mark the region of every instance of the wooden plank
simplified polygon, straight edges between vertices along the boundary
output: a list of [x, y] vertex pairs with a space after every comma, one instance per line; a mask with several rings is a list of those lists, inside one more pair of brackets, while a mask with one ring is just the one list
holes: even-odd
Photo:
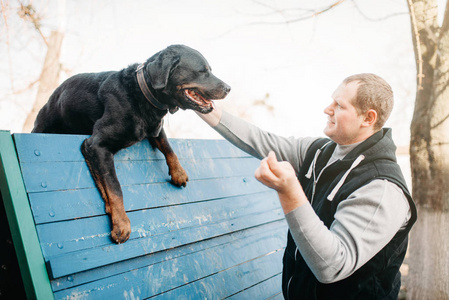
[[[93, 188], [95, 185], [86, 163], [83, 161], [79, 162], [64, 162], [22, 163], [21, 167], [27, 193], [75, 189]], [[253, 176], [254, 171], [258, 166], [260, 162], [256, 159], [248, 157], [245, 158], [219, 159], [204, 159], [199, 163], [194, 160], [180, 161], [189, 176], [190, 181], [201, 179], [240, 176]], [[150, 183], [156, 183], [169, 182], [168, 168], [163, 160], [156, 161], [120, 161], [116, 163], [116, 168], [117, 176], [122, 186]]]
[[[179, 188], [169, 183], [146, 184], [127, 186], [122, 187], [124, 196], [125, 210], [128, 211], [165, 206], [169, 206], [236, 196], [269, 191], [269, 189], [260, 183], [253, 177], [227, 177], [192, 181], [188, 183], [187, 188]], [[30, 203], [36, 224], [55, 222], [73, 219], [104, 215], [104, 202], [96, 188], [90, 188], [88, 189], [83, 189], [33, 193], [29, 194]]]
[[[150, 299], [193, 299], [224, 299], [254, 285], [266, 276], [275, 276], [281, 272], [280, 264], [278, 262], [282, 260], [283, 251], [279, 250], [269, 255], [264, 256], [257, 259], [248, 261], [242, 264], [235, 265], [235, 266], [220, 272], [180, 287], [160, 294], [154, 297], [147, 298]], [[263, 295], [267, 298], [271, 295]], [[275, 295], [279, 291], [274, 291]]]
[[34, 225], [19, 166], [17, 157], [12, 138], [9, 131], [0, 131], [0, 185], [2, 196], [6, 211], [13, 241], [15, 247], [24, 284], [28, 299], [52, 299], [53, 295], [47, 274], [42, 254]]
[[[134, 297], [145, 298], [160, 294], [202, 280], [208, 280], [207, 278], [221, 273], [243, 265], [247, 265], [236, 272], [238, 276], [232, 280], [237, 281], [236, 288], [241, 285], [241, 279], [250, 277], [249, 273], [254, 273], [248, 281], [249, 286], [254, 286], [254, 282], [259, 282], [280, 274], [282, 268], [280, 263], [285, 242], [285, 228], [278, 228], [255, 235], [251, 235], [199, 251], [194, 252], [180, 257], [174, 258], [104, 279], [88, 283], [82, 286], [56, 292], [56, 299], [63, 299], [72, 296], [90, 295], [91, 299], [104, 299], [132, 293]], [[264, 268], [268, 261], [272, 262], [268, 268]], [[273, 292], [279, 292], [280, 284]], [[223, 292], [219, 290], [217, 294]]]
[[[259, 225], [279, 220], [283, 218], [283, 214], [280, 208], [275, 210], [259, 213], [252, 215], [245, 215], [240, 217], [209, 224], [207, 226], [187, 227], [167, 234], [163, 234], [148, 236], [142, 236], [141, 238], [129, 240], [126, 243], [118, 245], [111, 244], [82, 251], [73, 252], [63, 255], [48, 257], [51, 273], [51, 277], [55, 278], [98, 267], [136, 257], [150, 253], [173, 248], [185, 244], [191, 243]], [[164, 224], [166, 226], [177, 226], [169, 222]]]
[[[79, 135], [45, 134], [15, 134], [15, 141], [17, 146], [19, 159], [21, 163], [36, 162], [85, 161], [80, 151], [81, 143], [89, 136]], [[249, 157], [249, 155], [234, 146], [225, 140], [179, 139], [169, 139], [172, 148], [180, 159], [205, 158]], [[164, 160], [163, 156], [157, 149], [153, 149], [149, 144], [148, 140], [144, 140], [118, 152], [115, 156], [115, 161], [128, 160]]]
[[[144, 210], [132, 211], [127, 214], [131, 221], [132, 231], [130, 239], [138, 239], [163, 234], [176, 235], [175, 231], [186, 228], [202, 226], [258, 213], [279, 210], [279, 204], [272, 191], [263, 193], [239, 196], [229, 198], [192, 203], [180, 206], [170, 206]], [[100, 217], [79, 219], [65, 222], [46, 223], [37, 226], [40, 241], [45, 257], [57, 255], [97, 247], [102, 247], [111, 244], [109, 218], [105, 215]]]
[[15, 142], [20, 163], [37, 162], [66, 161], [83, 161], [84, 159], [81, 153], [80, 149], [82, 142], [89, 136], [79, 135], [45, 134], [27, 134], [15, 134]]
[[285, 298], [284, 299], [283, 294], [284, 293], [280, 292], [279, 293], [270, 297], [266, 298], [268, 300], [284, 300]]
[[271, 299], [280, 295], [282, 300], [283, 298], [281, 289], [282, 285], [282, 273], [281, 273], [262, 281], [258, 282], [254, 285], [235, 294], [224, 299], [237, 300], [243, 299], [241, 300], [252, 299]]
[[[197, 243], [192, 243], [173, 248], [168, 251], [161, 251], [142, 256], [115, 264], [109, 265], [59, 278], [52, 280], [53, 291], [57, 291], [82, 285], [86, 283], [96, 281], [104, 278], [128, 272], [146, 267], [169, 260], [183, 257], [192, 253], [205, 250], [237, 240], [246, 240], [254, 236], [280, 236], [282, 240], [286, 239], [287, 226], [284, 219], [278, 221], [223, 235], [211, 239], [207, 239]], [[273, 250], [279, 247], [274, 244], [270, 244]], [[286, 246], [284, 241], [279, 246]]]

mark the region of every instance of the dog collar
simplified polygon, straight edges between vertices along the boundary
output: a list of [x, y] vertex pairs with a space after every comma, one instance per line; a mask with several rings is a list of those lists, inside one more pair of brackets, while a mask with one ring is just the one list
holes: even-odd
[[156, 97], [153, 94], [147, 84], [145, 80], [143, 71], [144, 65], [143, 63], [138, 66], [136, 70], [137, 76], [137, 80], [140, 88], [146, 99], [156, 108], [160, 110], [170, 111], [172, 113], [176, 112], [178, 108], [173, 109], [169, 109], [169, 106], [158, 101]]

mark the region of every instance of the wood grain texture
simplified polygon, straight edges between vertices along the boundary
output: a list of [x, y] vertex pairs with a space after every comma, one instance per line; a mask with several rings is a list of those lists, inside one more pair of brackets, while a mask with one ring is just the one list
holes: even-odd
[[15, 134], [15, 141], [24, 183], [29, 200], [40, 244], [56, 299], [84, 298], [89, 299], [122, 298], [219, 299], [229, 297], [233, 299], [262, 299], [282, 297], [281, 290], [282, 255], [286, 240], [286, 224], [276, 193], [259, 183], [253, 174], [260, 162], [223, 140], [192, 140], [170, 139], [172, 147], [189, 176], [188, 186], [182, 189], [171, 184], [164, 156], [144, 141], [118, 152], [115, 156], [116, 171], [123, 190], [125, 208], [131, 221], [132, 232], [128, 242], [118, 245], [110, 240], [110, 221], [104, 210], [104, 204], [96, 188], [80, 151], [80, 145], [87, 136], [38, 134]]

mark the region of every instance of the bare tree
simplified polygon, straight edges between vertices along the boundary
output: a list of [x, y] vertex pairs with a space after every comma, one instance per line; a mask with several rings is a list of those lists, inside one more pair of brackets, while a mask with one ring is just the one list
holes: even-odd
[[31, 132], [37, 115], [40, 109], [47, 101], [51, 94], [57, 86], [59, 81], [60, 67], [60, 61], [59, 63], [62, 42], [64, 35], [62, 32], [57, 31], [53, 31], [49, 39], [48, 48], [40, 78], [38, 92], [31, 111], [28, 115], [23, 126], [23, 132]]
[[[16, 3], [1, 1], [1, 12], [5, 35], [5, 42], [7, 50], [10, 76], [10, 84], [13, 95], [18, 95], [38, 84], [38, 92], [31, 111], [27, 117], [23, 129], [25, 132], [29, 132], [33, 127], [35, 118], [39, 110], [48, 99], [51, 93], [56, 87], [59, 81], [59, 75], [61, 70], [60, 63], [60, 57], [62, 42], [64, 36], [65, 26], [65, 0], [58, 0], [58, 19], [59, 23], [56, 29], [51, 31], [51, 34], [47, 37], [43, 30], [42, 21], [42, 17], [32, 3], [27, 1], [17, 0]], [[11, 53], [16, 51], [11, 49], [14, 43], [9, 36], [18, 34], [17, 32], [13, 32], [12, 27], [18, 28], [19, 21], [27, 27], [32, 29], [31, 34], [28, 35], [30, 40], [37, 36], [40, 44], [44, 44], [47, 49], [45, 60], [39, 78], [33, 80], [26, 88], [19, 90], [15, 89], [13, 60]], [[21, 52], [26, 50], [27, 47], [22, 47]], [[9, 26], [11, 21], [15, 26]], [[20, 37], [23, 38], [23, 34], [21, 33]]]
[[[38, 92], [32, 108], [25, 121], [23, 128], [23, 132], [30, 132], [33, 128], [36, 117], [40, 109], [47, 101], [51, 94], [58, 85], [59, 81], [59, 75], [61, 70], [60, 63], [60, 58], [62, 42], [64, 37], [65, 19], [65, 0], [59, 0], [58, 3], [59, 14], [58, 12], [59, 23], [58, 30], [52, 31], [48, 41], [42, 33], [39, 24], [35, 26], [43, 38], [47, 46], [47, 52], [42, 70], [40, 75]], [[32, 13], [30, 18], [33, 22], [34, 19]]]
[[411, 128], [410, 155], [413, 185], [413, 195], [418, 207], [418, 221], [411, 233], [409, 264], [410, 268], [408, 284], [408, 299], [447, 299], [449, 295], [449, 282], [447, 278], [449, 274], [449, 230], [449, 156], [449, 72], [449, 9], [445, 10], [442, 27], [438, 22], [438, 0], [408, 0], [411, 19], [413, 39], [416, 60], [418, 88], [416, 93], [415, 108]]

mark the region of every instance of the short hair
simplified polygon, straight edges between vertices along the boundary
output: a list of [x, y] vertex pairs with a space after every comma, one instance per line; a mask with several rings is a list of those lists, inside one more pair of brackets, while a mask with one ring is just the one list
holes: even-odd
[[355, 81], [359, 82], [356, 95], [353, 104], [359, 114], [359, 115], [364, 113], [371, 109], [376, 110], [378, 118], [374, 125], [374, 129], [379, 130], [383, 127], [389, 116], [393, 108], [394, 100], [393, 92], [391, 86], [383, 79], [377, 75], [369, 73], [361, 73], [363, 74], [358, 74], [347, 77], [343, 82], [345, 84]]

